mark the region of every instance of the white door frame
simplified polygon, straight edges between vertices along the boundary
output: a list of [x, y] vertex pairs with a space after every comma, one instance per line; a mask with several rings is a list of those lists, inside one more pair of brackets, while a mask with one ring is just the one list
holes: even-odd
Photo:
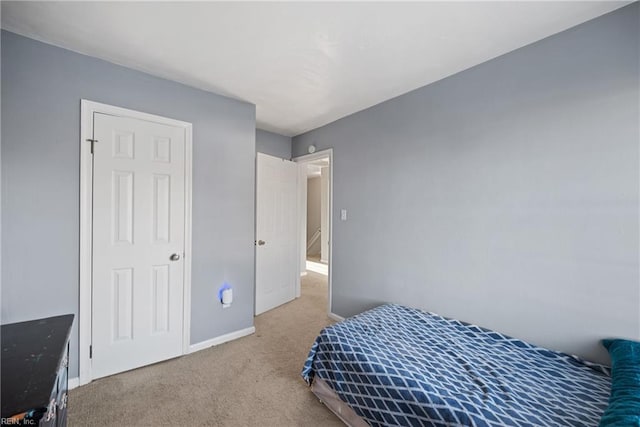
[[[299, 164], [299, 177], [302, 176], [301, 168], [309, 163], [324, 158], [329, 158], [329, 215], [328, 220], [329, 238], [328, 251], [329, 249], [328, 264], [328, 300], [327, 315], [334, 320], [344, 320], [340, 317], [332, 312], [332, 278], [333, 262], [332, 258], [333, 252], [333, 161], [333, 149], [329, 148], [318, 152], [293, 158], [292, 160]], [[298, 185], [298, 206], [305, 202], [304, 209], [300, 209], [298, 224], [299, 234], [300, 237], [297, 244], [299, 257], [298, 270], [296, 289], [296, 295], [300, 296], [300, 278], [306, 267], [302, 262], [302, 257], [299, 255], [306, 249], [306, 245], [302, 246], [302, 235], [306, 236], [306, 209], [307, 189], [307, 185]], [[306, 170], [305, 175], [306, 180]]]
[[184, 128], [185, 134], [185, 231], [184, 251], [183, 332], [183, 354], [189, 353], [190, 337], [191, 291], [191, 235], [192, 169], [192, 123], [172, 119], [82, 99], [81, 104], [80, 147], [80, 251], [79, 328], [79, 384], [83, 385], [92, 381], [92, 367], [90, 355], [90, 347], [92, 340], [92, 215], [93, 183], [93, 162], [90, 141], [94, 135], [93, 122], [94, 112], [115, 116], [125, 117]]

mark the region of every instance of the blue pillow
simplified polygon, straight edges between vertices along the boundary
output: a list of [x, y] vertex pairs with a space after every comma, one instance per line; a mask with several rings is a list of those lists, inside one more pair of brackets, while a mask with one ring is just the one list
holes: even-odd
[[625, 427], [640, 426], [640, 342], [621, 339], [606, 339], [601, 342], [609, 352], [612, 361], [611, 392], [608, 406], [603, 415], [600, 422], [600, 427], [608, 426]]

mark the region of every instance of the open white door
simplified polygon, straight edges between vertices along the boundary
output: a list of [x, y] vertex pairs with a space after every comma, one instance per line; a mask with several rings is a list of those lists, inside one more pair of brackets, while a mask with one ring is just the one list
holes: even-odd
[[94, 123], [93, 198], [92, 378], [98, 378], [181, 355], [183, 346], [183, 309], [185, 230], [185, 129], [138, 119], [94, 113]]
[[294, 162], [259, 153], [257, 157], [256, 188], [256, 296], [255, 311], [257, 315], [294, 299], [296, 295], [296, 288], [298, 269], [297, 236], [297, 182], [298, 168]]

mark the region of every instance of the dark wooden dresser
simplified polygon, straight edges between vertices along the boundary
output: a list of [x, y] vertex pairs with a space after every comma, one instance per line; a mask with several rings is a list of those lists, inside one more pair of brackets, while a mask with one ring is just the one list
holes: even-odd
[[24, 322], [2, 325], [1, 330], [1, 409], [2, 425], [35, 426], [66, 426], [68, 380], [69, 338], [74, 316], [71, 314]]

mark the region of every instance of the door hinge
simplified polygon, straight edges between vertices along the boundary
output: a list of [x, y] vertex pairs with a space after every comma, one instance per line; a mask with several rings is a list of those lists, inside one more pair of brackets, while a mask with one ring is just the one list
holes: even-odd
[[91, 360], [92, 356], [92, 345], [90, 345], [89, 348], [89, 357]]
[[91, 143], [91, 150], [90, 148], [91, 154], [94, 154], [95, 143], [99, 141], [95, 139], [86, 139], [86, 141]]

